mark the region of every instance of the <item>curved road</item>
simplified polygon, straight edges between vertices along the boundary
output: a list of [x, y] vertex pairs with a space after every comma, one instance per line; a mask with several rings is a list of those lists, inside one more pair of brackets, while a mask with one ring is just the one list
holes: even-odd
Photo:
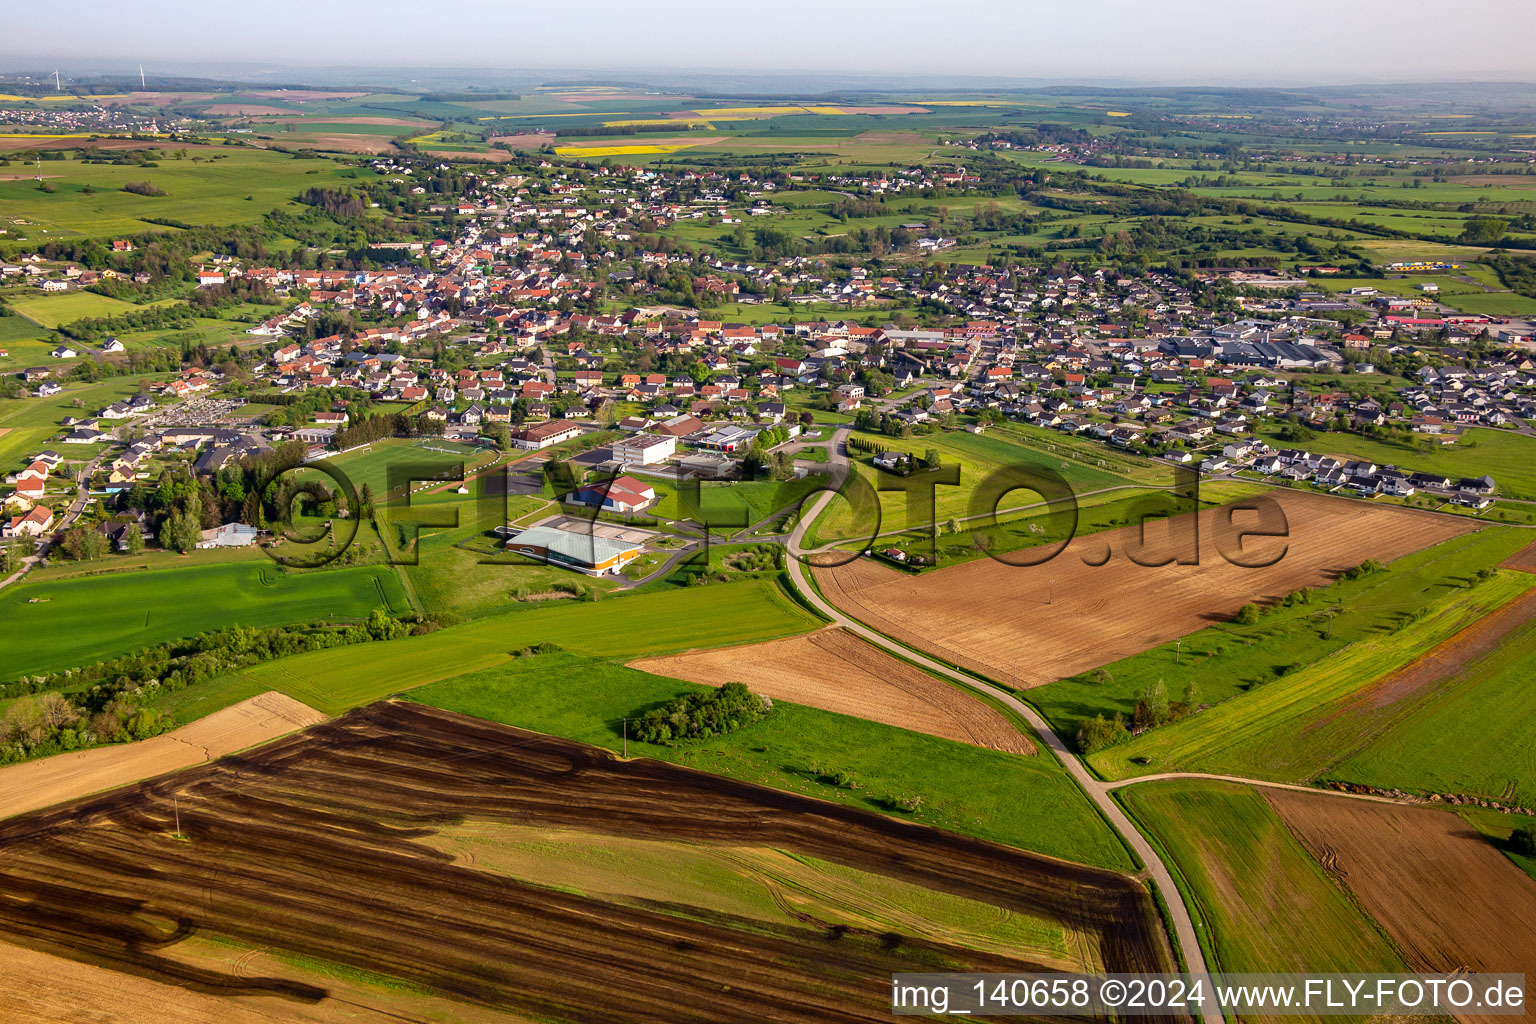
[[[804, 564], [796, 555], [804, 553], [801, 543], [805, 532], [834, 496], [829, 490], [820, 494], [799, 520], [789, 538], [787, 565], [790, 578], [802, 597], [828, 619], [870, 643], [933, 672], [993, 698], [1023, 718], [1053, 752], [1115, 830], [1143, 862], [1166, 907], [1187, 973], [1205, 975], [1208, 971], [1192, 918], [1166, 864], [1109, 793], [1115, 786], [1096, 779], [1035, 710], [1002, 689], [966, 675], [894, 641], [851, 618], [822, 598], [807, 578]], [[846, 466], [846, 427], [837, 430], [831, 452], [835, 483]], [[1224, 1017], [1218, 1008], [1202, 1008], [1201, 1016], [1207, 1024], [1223, 1024]]]

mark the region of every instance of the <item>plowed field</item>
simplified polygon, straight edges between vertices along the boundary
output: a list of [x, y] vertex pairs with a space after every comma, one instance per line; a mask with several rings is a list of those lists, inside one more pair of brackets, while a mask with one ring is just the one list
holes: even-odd
[[876, 933], [809, 915], [783, 925], [654, 898], [640, 905], [480, 868], [441, 849], [439, 836], [470, 821], [661, 840], [692, 847], [749, 846], [814, 858], [1066, 927], [1110, 971], [1159, 971], [1171, 968], [1162, 928], [1143, 887], [1125, 877], [650, 760], [620, 761], [605, 751], [411, 704], [385, 702], [251, 752], [81, 802], [0, 822], [0, 930], [17, 945], [204, 993], [317, 1005], [332, 996], [328, 985], [253, 971], [222, 970], [180, 953], [187, 943], [222, 942], [365, 972], [423, 992], [520, 1017], [584, 1022], [887, 1021], [890, 973], [903, 969], [1025, 971], [1038, 961], [895, 932]]
[[[1284, 544], [1284, 556], [1265, 568], [1244, 568], [1224, 559], [1216, 546], [1218, 508], [1197, 513], [1199, 564], [1151, 567], [1133, 563], [1125, 554], [1138, 541], [1138, 526], [1076, 538], [1056, 558], [1037, 566], [1016, 566], [985, 558], [913, 577], [862, 558], [843, 567], [814, 569], [817, 584], [830, 601], [870, 626], [967, 669], [1019, 686], [1036, 686], [1130, 656], [1230, 617], [1245, 603], [1277, 599], [1296, 589], [1329, 584], [1343, 571], [1370, 559], [1390, 561], [1475, 528], [1450, 517], [1300, 492], [1274, 494], [1287, 518], [1289, 539], [1250, 539], [1244, 552], [1274, 553]], [[1147, 548], [1161, 551], [1162, 538], [1187, 527], [1188, 516], [1147, 525]], [[1238, 515], [1239, 527], [1255, 522]]]

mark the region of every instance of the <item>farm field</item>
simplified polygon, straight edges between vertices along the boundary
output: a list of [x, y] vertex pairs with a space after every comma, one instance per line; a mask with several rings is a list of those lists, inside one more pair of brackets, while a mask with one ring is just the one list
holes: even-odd
[[[11, 940], [32, 949], [245, 1002], [273, 995], [315, 1006], [331, 997], [331, 987], [183, 962], [176, 943], [123, 943], [145, 900], [198, 938], [269, 951], [377, 980], [374, 1004], [387, 1011], [389, 987], [401, 986], [523, 1018], [676, 1022], [680, 1004], [704, 1020], [765, 1014], [787, 1021], [886, 1020], [888, 975], [903, 969], [1025, 970], [1062, 960], [1062, 947], [1084, 950], [1070, 958], [1114, 970], [1164, 971], [1172, 962], [1151, 904], [1138, 884], [1117, 875], [644, 760], [623, 762], [602, 751], [417, 706], [385, 703], [239, 757], [1, 825], [0, 914]], [[560, 843], [533, 853], [543, 864], [520, 862], [515, 838], [493, 837], [489, 864], [436, 851], [486, 845], [484, 826], [509, 823], [569, 837], [572, 831], [655, 844], [632, 867], [668, 885], [667, 845], [687, 860], [748, 848], [728, 869], [758, 879], [771, 849], [797, 859], [792, 878], [815, 880], [794, 898], [811, 913], [788, 921], [754, 919], [704, 885], [689, 886], [690, 905], [636, 901], [623, 892], [625, 881], [575, 865], [558, 888], [540, 877]], [[933, 922], [884, 942], [864, 924], [873, 909], [831, 898], [851, 886], [864, 892], [933, 890], [934, 898], [907, 913]], [[974, 903], [992, 907], [1014, 923], [1012, 934], [979, 936], [964, 944]], [[166, 844], [174, 800], [186, 842]], [[88, 877], [70, 869], [84, 857], [94, 865]], [[145, 876], [146, 859], [166, 869]], [[572, 973], [574, 959], [594, 966]]]
[[775, 700], [783, 700], [1016, 754], [1034, 754], [1034, 746], [1021, 730], [993, 707], [862, 641], [846, 630], [834, 629], [762, 644], [635, 661], [630, 666], [644, 671], [708, 685], [737, 681]]
[[5, 299], [3, 303], [23, 317], [45, 328], [52, 329], [84, 318], [108, 317], [141, 309], [132, 303], [82, 290], [58, 295], [37, 294]]
[[1017, 686], [1038, 686], [1142, 651], [1196, 631], [1252, 601], [1279, 598], [1297, 589], [1322, 585], [1368, 558], [1387, 561], [1467, 531], [1468, 526], [1447, 517], [1287, 491], [1274, 497], [1289, 521], [1289, 540], [1252, 540], [1243, 557], [1284, 555], [1266, 568], [1243, 568], [1220, 557], [1213, 539], [1217, 510], [1163, 520], [1147, 527], [1147, 558], [1172, 557], [1176, 548], [1159, 542], [1187, 535], [1191, 524], [1198, 527], [1198, 565], [1149, 567], [1131, 563], [1125, 553], [1138, 550], [1140, 530], [1130, 527], [1073, 540], [1056, 558], [1039, 565], [1023, 566], [987, 559], [912, 577], [861, 559], [843, 567], [814, 569], [816, 583], [831, 602], [878, 630], [959, 666]]
[[0, 658], [10, 677], [62, 669], [140, 648], [235, 624], [260, 627], [320, 621], [362, 620], [374, 607], [401, 614], [409, 609], [394, 572], [381, 566], [291, 572], [264, 560], [226, 563], [15, 584], [0, 591], [0, 616], [9, 626], [0, 637]]
[[771, 715], [728, 734], [674, 745], [647, 744], [628, 734], [625, 721], [682, 694], [706, 692], [702, 686], [563, 651], [517, 658], [506, 664], [411, 691], [408, 697], [439, 707], [624, 753], [667, 761], [738, 780], [987, 839], [1080, 863], [1127, 870], [1131, 863], [1121, 845], [1054, 757], [1010, 754], [780, 700]]
[[419, 636], [352, 647], [311, 652], [251, 667], [161, 699], [158, 705], [184, 722], [260, 692], [279, 690], [327, 714], [335, 714], [416, 686], [512, 662], [515, 651], [539, 643], [554, 643], [576, 653], [594, 657], [635, 657], [781, 637], [814, 629], [821, 622], [788, 596], [775, 580], [756, 580], [601, 599], [595, 602], [554, 602], [509, 615], [493, 615]]
[[1271, 790], [1264, 797], [1298, 839], [1382, 926], [1404, 953], [1410, 969], [1429, 972], [1478, 971], [1526, 971], [1536, 955], [1536, 883], [1460, 817], [1446, 810], [1344, 800], [1337, 797]]
[[[49, 161], [48, 180], [57, 191], [43, 193], [32, 180], [0, 180], [0, 197], [7, 214], [50, 229], [51, 234], [96, 236], [128, 235], [151, 230], [166, 230], [145, 218], [164, 218], [197, 225], [249, 223], [311, 188], [337, 185], [355, 176], [354, 170], [329, 159], [294, 156], [242, 147], [190, 148], [186, 160], [173, 157], [179, 146], [156, 150], [156, 167], [88, 163], [78, 160]], [[145, 180], [168, 195], [148, 196], [122, 191], [125, 183]]]
[[0, 819], [22, 814], [216, 759], [324, 721], [327, 717], [282, 694], [269, 691], [164, 734], [139, 741], [95, 747], [0, 768]]
[[[1171, 860], [1196, 922], [1202, 925], [1212, 969], [1233, 972], [1401, 971], [1406, 965], [1379, 926], [1352, 902], [1347, 892], [1290, 833], [1281, 817], [1253, 787], [1202, 780], [1166, 780], [1138, 784], [1121, 791], [1121, 800]], [[1360, 803], [1351, 801], [1343, 809], [1352, 813]], [[1321, 797], [1344, 805], [1343, 797]]]
[[[1213, 624], [1178, 640], [1029, 691], [1029, 699], [1060, 733], [1073, 736], [1084, 721], [1101, 713], [1108, 719], [1118, 712], [1128, 721], [1142, 692], [1162, 679], [1172, 700], [1207, 707], [1206, 715], [1217, 711], [1228, 700], [1262, 692], [1304, 667], [1317, 665], [1355, 643], [1369, 644], [1390, 636], [1442, 599], [1462, 600], [1469, 582], [1485, 570], [1493, 571], [1529, 542], [1526, 531], [1491, 528], [1457, 536], [1386, 564], [1382, 569], [1353, 580], [1338, 580], [1290, 605], [1270, 605], [1252, 625], [1232, 621]], [[1512, 573], [1497, 592], [1514, 593], [1521, 579]]]
[[[1093, 756], [1090, 763], [1105, 776], [1116, 778], [1179, 767], [1297, 782], [1332, 776], [1339, 761], [1383, 733], [1402, 712], [1390, 692], [1394, 679], [1403, 681], [1415, 659], [1430, 657], [1458, 634], [1530, 588], [1530, 577], [1509, 572], [1459, 592], [1449, 593], [1429, 605], [1422, 615], [1394, 629], [1362, 638], [1329, 656], [1196, 715], [1145, 733]], [[1487, 771], [1500, 772], [1504, 759], [1484, 749]], [[1402, 699], [1412, 708], [1411, 695]]]

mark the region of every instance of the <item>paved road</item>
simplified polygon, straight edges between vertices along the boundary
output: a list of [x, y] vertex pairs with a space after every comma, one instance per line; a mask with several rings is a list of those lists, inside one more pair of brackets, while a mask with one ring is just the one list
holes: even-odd
[[[846, 615], [822, 598], [809, 582], [803, 562], [794, 555], [804, 553], [801, 544], [804, 533], [834, 495], [826, 491], [804, 512], [789, 538], [789, 578], [805, 600], [828, 619], [869, 642], [932, 672], [992, 697], [1027, 721], [1146, 867], [1146, 874], [1157, 888], [1167, 909], [1186, 972], [1203, 975], [1208, 970], [1192, 919], [1169, 870], [1155, 850], [1111, 796], [1112, 787], [1094, 777], [1041, 716], [1035, 710], [1002, 689], [969, 676], [899, 644]], [[846, 439], [848, 427], [838, 429], [832, 451], [834, 482], [846, 468]], [[1202, 1008], [1202, 1018], [1209, 1024], [1222, 1024], [1223, 1016], [1217, 1008]]]

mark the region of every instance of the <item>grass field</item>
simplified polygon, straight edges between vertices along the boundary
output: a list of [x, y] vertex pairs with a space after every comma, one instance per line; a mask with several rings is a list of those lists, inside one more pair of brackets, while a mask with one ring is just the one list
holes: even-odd
[[770, 639], [810, 630], [821, 623], [788, 596], [776, 581], [760, 580], [662, 591], [586, 602], [556, 602], [512, 615], [489, 616], [418, 637], [342, 649], [314, 652], [252, 667], [169, 697], [160, 705], [184, 722], [268, 690], [277, 689], [331, 715], [427, 683], [508, 663], [519, 649], [545, 641], [586, 656], [624, 658]]
[[[9, 215], [49, 228], [52, 235], [119, 235], [162, 229], [144, 218], [164, 218], [195, 224], [231, 224], [252, 222], [311, 187], [332, 186], [351, 177], [354, 171], [335, 161], [231, 146], [216, 151], [192, 149], [186, 159], [174, 159], [175, 148], [160, 152], [155, 167], [87, 163], [77, 160], [50, 161], [44, 177], [57, 191], [43, 193], [31, 179], [0, 181], [0, 200]], [[144, 180], [169, 194], [162, 196], [145, 196], [123, 191], [124, 183]]]
[[[1027, 697], [1058, 731], [1072, 736], [1084, 719], [1118, 712], [1129, 718], [1145, 687], [1163, 679], [1173, 701], [1186, 701], [1194, 687], [1200, 704], [1214, 705], [1181, 727], [1205, 733], [1200, 724], [1231, 701], [1256, 699], [1274, 687], [1290, 686], [1292, 665], [1314, 666], [1354, 643], [1373, 643], [1394, 631], [1419, 609], [1439, 599], [1465, 597], [1464, 584], [1481, 569], [1497, 565], [1530, 541], [1526, 531], [1495, 528], [1457, 537], [1395, 561], [1380, 572], [1352, 581], [1338, 581], [1316, 594], [1311, 603], [1272, 609], [1253, 625], [1226, 622], [1210, 626], [1175, 643], [1165, 644], [1093, 671], [1028, 690]], [[1150, 732], [1138, 743], [1155, 744], [1167, 729]], [[1220, 739], [1220, 730], [1208, 730], [1213, 739]]]
[[7, 627], [0, 636], [0, 663], [7, 667], [6, 677], [66, 668], [135, 649], [235, 624], [260, 627], [315, 621], [359, 619], [378, 606], [401, 613], [409, 609], [396, 577], [384, 567], [365, 567], [288, 573], [263, 560], [76, 578], [61, 581], [25, 582], [0, 590], [0, 615]]
[[1374, 738], [1362, 750], [1330, 769], [1330, 776], [1386, 788], [1473, 794], [1522, 806], [1536, 805], [1536, 720], [1530, 699], [1530, 683], [1536, 668], [1536, 631], [1528, 627], [1515, 631], [1500, 646], [1412, 704], [1404, 716]]
[[22, 316], [50, 329], [85, 318], [108, 317], [140, 309], [134, 304], [84, 290], [51, 295], [40, 293], [6, 299], [5, 304]]
[[1214, 970], [1229, 972], [1386, 972], [1406, 970], [1401, 958], [1373, 920], [1360, 910], [1300, 844], [1260, 794], [1246, 786], [1194, 780], [1167, 780], [1133, 786], [1119, 792], [1124, 804], [1170, 858]]
[[[674, 747], [629, 742], [629, 756], [648, 756], [739, 779], [888, 813], [1077, 862], [1122, 869], [1131, 867], [1123, 848], [1058, 763], [1046, 755], [1024, 758], [783, 702], [777, 702], [773, 716], [723, 737]], [[410, 697], [439, 707], [621, 751], [624, 745], [622, 719], [686, 692], [703, 692], [708, 688], [566, 653], [520, 659], [503, 666], [415, 690]], [[911, 793], [923, 796], [922, 806], [910, 815], [894, 809], [889, 801]], [[831, 776], [846, 771], [852, 782], [838, 786]]]
[[1302, 782], [1324, 774], [1368, 737], [1326, 727], [1334, 715], [1344, 711], [1353, 695], [1367, 684], [1405, 665], [1533, 585], [1530, 575], [1504, 570], [1488, 581], [1441, 595], [1420, 614], [1374, 630], [1324, 658], [1302, 661], [1295, 670], [1180, 721], [1148, 732], [1094, 755], [1089, 761], [1105, 777], [1120, 778], [1156, 771], [1191, 770]]

